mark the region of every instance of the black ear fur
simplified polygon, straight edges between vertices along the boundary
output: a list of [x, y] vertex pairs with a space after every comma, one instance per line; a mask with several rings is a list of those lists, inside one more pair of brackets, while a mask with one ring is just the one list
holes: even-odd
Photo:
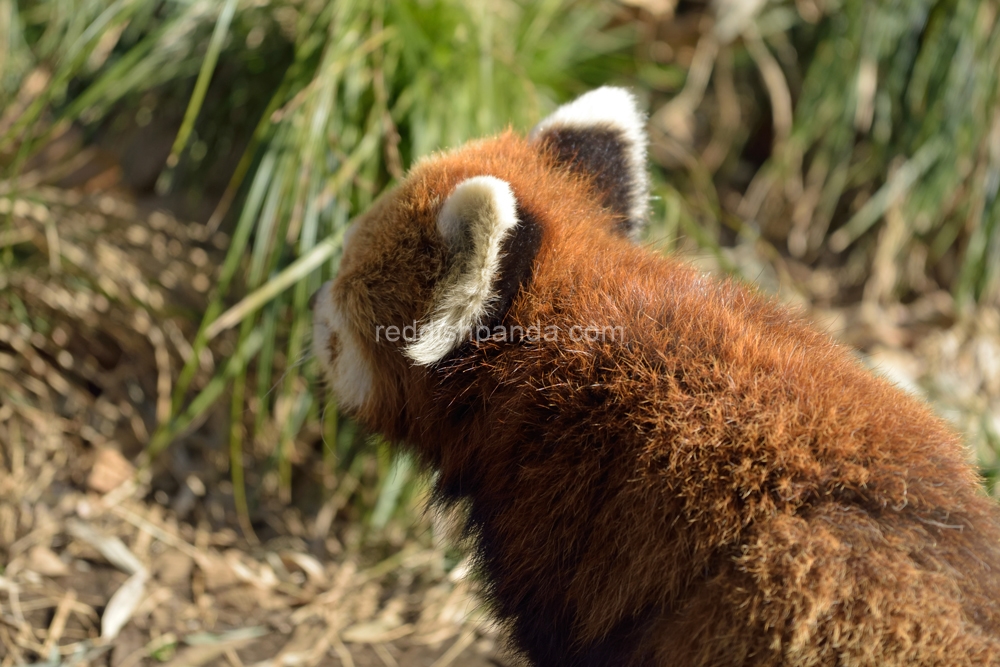
[[572, 170], [590, 174], [597, 185], [604, 205], [620, 215], [621, 219], [614, 229], [624, 235], [631, 236], [635, 228], [641, 224], [632, 216], [632, 178], [625, 158], [626, 144], [619, 131], [609, 128], [577, 128], [556, 126], [544, 133], [538, 141], [542, 149], [550, 152], [558, 163], [565, 164]]
[[486, 320], [487, 326], [492, 327], [501, 323], [523, 284], [530, 279], [534, 261], [540, 247], [542, 238], [542, 228], [531, 213], [518, 206], [518, 215], [519, 223], [504, 240], [499, 274], [494, 283], [494, 291], [496, 300], [489, 310]]
[[603, 87], [586, 94], [559, 109], [536, 126], [531, 135], [541, 150], [548, 152], [556, 163], [566, 165], [570, 170], [590, 175], [599, 191], [603, 204], [619, 216], [615, 231], [632, 238], [637, 238], [644, 226], [648, 207], [649, 187], [646, 169], [646, 146], [645, 119], [639, 111], [631, 94], [622, 88]]

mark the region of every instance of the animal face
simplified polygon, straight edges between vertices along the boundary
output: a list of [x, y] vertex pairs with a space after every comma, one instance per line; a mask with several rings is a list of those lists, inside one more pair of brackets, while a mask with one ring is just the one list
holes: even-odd
[[602, 87], [559, 109], [525, 139], [510, 132], [421, 160], [399, 186], [387, 194], [346, 232], [339, 275], [320, 289], [314, 311], [314, 351], [340, 406], [378, 430], [397, 432], [412, 415], [413, 396], [432, 391], [433, 369], [503, 320], [522, 287], [531, 280], [540, 253], [557, 253], [563, 240], [599, 234], [631, 239], [637, 236], [645, 218], [648, 199], [643, 121], [629, 92]]

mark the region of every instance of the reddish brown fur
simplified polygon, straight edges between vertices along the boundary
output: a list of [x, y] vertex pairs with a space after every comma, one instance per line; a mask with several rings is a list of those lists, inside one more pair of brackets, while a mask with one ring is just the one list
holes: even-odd
[[[734, 281], [718, 281], [613, 235], [614, 219], [595, 205], [589, 182], [556, 167], [528, 141], [509, 133], [425, 162], [363, 221], [333, 289], [363, 341], [365, 357], [375, 371], [374, 399], [357, 416], [368, 426], [411, 448], [436, 471], [442, 499], [469, 498], [471, 521], [494, 608], [520, 649], [537, 664], [691, 665], [1000, 665], [1000, 523], [995, 505], [982, 494], [959, 438], [922, 403], [866, 371], [852, 355], [785, 308]], [[414, 367], [401, 353], [402, 344], [374, 343], [374, 324], [408, 324], [426, 314], [434, 283], [445, 269], [445, 253], [433, 223], [443, 200], [460, 180], [483, 173], [508, 181], [521, 207], [543, 226], [542, 242], [532, 274], [505, 317], [506, 325], [621, 325], [626, 342], [490, 342], [466, 346], [434, 368]]]

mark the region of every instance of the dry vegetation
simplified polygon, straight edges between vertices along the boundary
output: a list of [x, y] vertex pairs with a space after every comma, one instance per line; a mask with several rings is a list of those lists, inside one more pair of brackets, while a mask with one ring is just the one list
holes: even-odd
[[[0, 665], [387, 665], [506, 664], [497, 638], [478, 610], [461, 552], [445, 547], [449, 521], [424, 513], [420, 475], [327, 406], [308, 360], [308, 294], [335, 267], [337, 233], [418, 155], [512, 123], [523, 129], [567, 96], [607, 80], [636, 86], [650, 103], [657, 200], [649, 241], [720, 271], [735, 272], [798, 305], [903, 385], [926, 396], [965, 433], [992, 492], [1000, 478], [1000, 251], [1000, 125], [995, 74], [1000, 46], [993, 1], [909, 2], [908, 9], [926, 23], [910, 29], [849, 1], [836, 21], [822, 2], [720, 3], [717, 17], [705, 4], [650, 0], [586, 4], [567, 21], [564, 3], [497, 2], [491, 11], [442, 0], [420, 4], [272, 2], [0, 2]], [[310, 256], [313, 267], [288, 290], [271, 289]], [[237, 303], [249, 304], [224, 327], [212, 323]], [[828, 77], [830, 43], [845, 65]], [[964, 82], [970, 92], [956, 110], [954, 91]], [[935, 70], [958, 52], [964, 65]]]

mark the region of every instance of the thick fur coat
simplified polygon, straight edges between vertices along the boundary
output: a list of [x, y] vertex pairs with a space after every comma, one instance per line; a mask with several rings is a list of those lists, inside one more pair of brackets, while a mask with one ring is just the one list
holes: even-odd
[[423, 161], [349, 230], [338, 278], [321, 288], [315, 310], [315, 349], [340, 405], [368, 426], [416, 453], [434, 471], [441, 501], [465, 500], [490, 603], [517, 651], [537, 665], [1000, 665], [1000, 512], [982, 492], [959, 437], [923, 403], [863, 368], [852, 354], [783, 306], [734, 281], [718, 280], [634, 243], [648, 201], [643, 120], [628, 92], [604, 87], [560, 109], [526, 138], [508, 132]]

